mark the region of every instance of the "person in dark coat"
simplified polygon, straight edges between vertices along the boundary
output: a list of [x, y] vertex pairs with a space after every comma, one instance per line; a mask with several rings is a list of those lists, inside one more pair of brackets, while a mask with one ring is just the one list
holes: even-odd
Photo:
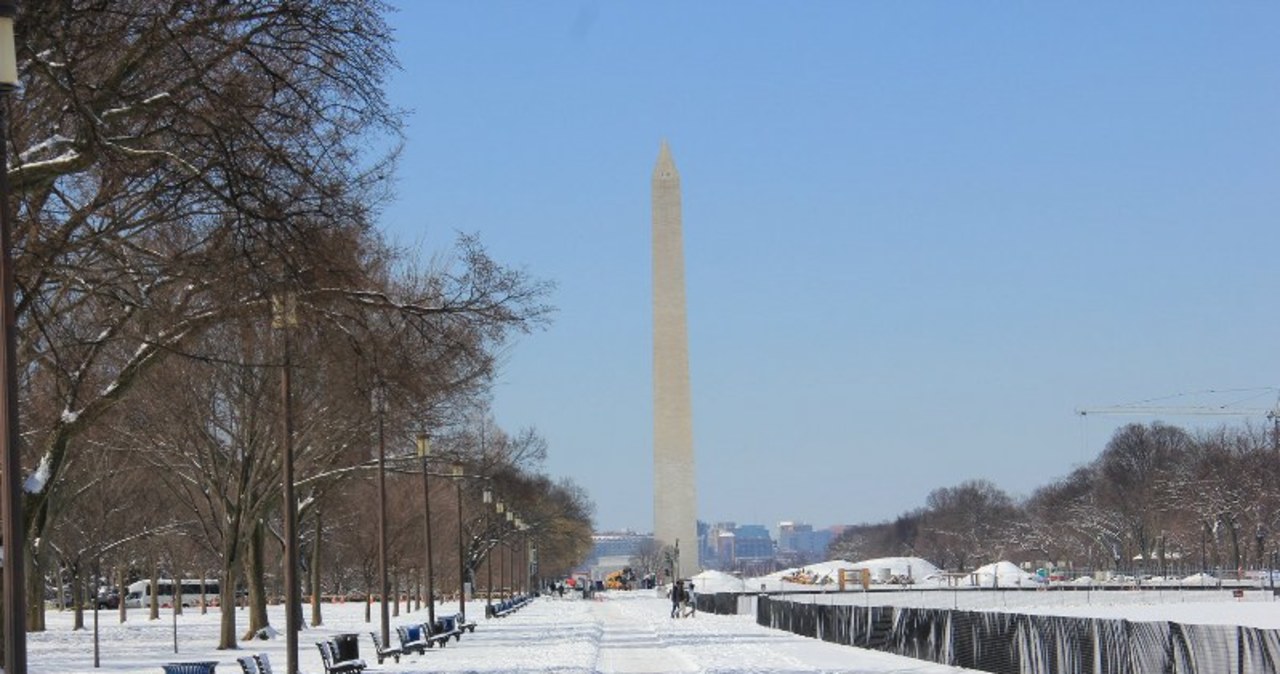
[[680, 611], [684, 593], [682, 581], [674, 581], [671, 591], [671, 598], [672, 602], [671, 617], [676, 618], [680, 616]]

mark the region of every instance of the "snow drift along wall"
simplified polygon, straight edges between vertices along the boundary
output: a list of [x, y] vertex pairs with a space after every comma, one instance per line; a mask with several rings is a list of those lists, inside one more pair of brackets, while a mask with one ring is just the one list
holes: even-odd
[[819, 605], [776, 600], [761, 596], [758, 601], [757, 620], [758, 624], [836, 643], [875, 649], [938, 663], [1003, 674], [1280, 674], [1280, 630], [1225, 626], [1186, 625], [1164, 622], [1149, 622], [916, 608]]

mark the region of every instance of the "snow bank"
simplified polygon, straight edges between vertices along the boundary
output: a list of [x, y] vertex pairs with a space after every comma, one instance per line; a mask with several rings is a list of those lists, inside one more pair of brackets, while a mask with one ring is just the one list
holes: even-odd
[[1038, 576], [1024, 571], [1016, 565], [1008, 561], [1001, 561], [983, 566], [975, 570], [971, 576], [979, 587], [1017, 587], [1034, 586], [1042, 584], [1044, 580]]
[[743, 592], [747, 587], [743, 579], [716, 570], [706, 570], [692, 577], [695, 591], [701, 593], [730, 592]]
[[869, 573], [873, 584], [915, 584], [937, 585], [942, 583], [940, 571], [935, 565], [919, 557], [886, 557], [853, 562], [842, 560], [834, 560], [787, 569], [764, 576], [747, 579], [745, 583], [747, 590], [778, 591], [790, 591], [838, 588], [840, 569], [853, 573], [854, 583], [860, 578], [861, 570], [866, 569]]

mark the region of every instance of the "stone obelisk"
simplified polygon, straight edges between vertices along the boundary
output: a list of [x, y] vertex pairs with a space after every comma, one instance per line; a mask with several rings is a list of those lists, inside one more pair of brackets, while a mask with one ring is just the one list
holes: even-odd
[[679, 547], [678, 574], [687, 577], [700, 571], [699, 548], [696, 532], [696, 500], [687, 330], [680, 180], [668, 146], [663, 140], [652, 178], [652, 225], [654, 449], [654, 535], [659, 544]]

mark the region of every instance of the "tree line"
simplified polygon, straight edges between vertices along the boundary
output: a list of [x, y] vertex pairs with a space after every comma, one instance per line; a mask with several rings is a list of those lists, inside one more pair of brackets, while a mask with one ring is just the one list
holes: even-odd
[[946, 569], [962, 571], [999, 560], [1044, 564], [1087, 572], [1101, 570], [1158, 575], [1206, 571], [1228, 575], [1252, 569], [1275, 568], [1280, 551], [1280, 458], [1275, 433], [1249, 426], [1192, 431], [1160, 423], [1126, 425], [1116, 431], [1097, 459], [1017, 500], [987, 480], [977, 479], [931, 492], [925, 505], [888, 521], [849, 527], [828, 547], [830, 556], [852, 560], [901, 555], [920, 556]]
[[[465, 541], [461, 566], [448, 545], [436, 545], [439, 586], [471, 577], [492, 550], [536, 545], [544, 572], [565, 571], [589, 549], [591, 505], [581, 488], [540, 474], [546, 444], [534, 431], [504, 432], [486, 412], [499, 357], [517, 336], [547, 325], [551, 285], [493, 259], [475, 236], [462, 235], [429, 260], [390, 243], [374, 225], [389, 197], [404, 114], [386, 101], [384, 80], [395, 67], [387, 6], [376, 0], [112, 0], [21, 3], [16, 23], [21, 90], [4, 99], [12, 200], [22, 446], [29, 630], [42, 630], [45, 584], [70, 582], [78, 597], [98, 579], [159, 575], [220, 578], [223, 648], [266, 625], [266, 603], [280, 583], [282, 423], [291, 418], [297, 498], [310, 593], [368, 592], [374, 511], [371, 502], [379, 428], [387, 449], [390, 557], [399, 579], [422, 573], [422, 472], [430, 473], [434, 536]], [[518, 534], [480, 498], [485, 484], [519, 512], [529, 529]], [[234, 608], [237, 586], [248, 591], [249, 624], [239, 631]], [[429, 434], [436, 459], [424, 464], [414, 454], [419, 434]], [[462, 482], [445, 479], [447, 462], [464, 466]], [[291, 380], [288, 410], [280, 386], [286, 371]]]

